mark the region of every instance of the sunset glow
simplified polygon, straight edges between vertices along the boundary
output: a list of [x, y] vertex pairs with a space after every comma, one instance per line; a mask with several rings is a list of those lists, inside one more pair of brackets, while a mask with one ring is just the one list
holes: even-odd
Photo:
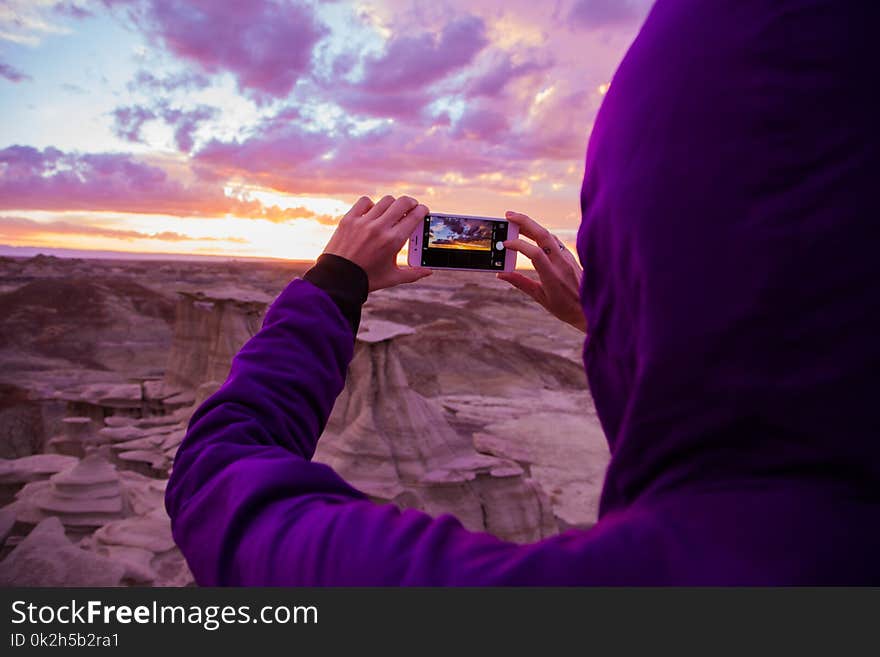
[[589, 130], [614, 71], [651, 3], [647, 0], [629, 2], [624, 13], [599, 0], [568, 0], [549, 7], [525, 0], [320, 2], [307, 0], [206, 1], [191, 0], [5, 0], [0, 7], [0, 243], [9, 246], [313, 259], [320, 253], [338, 219], [359, 195], [410, 194], [436, 211], [499, 217], [509, 208], [534, 215], [571, 245], [579, 219], [578, 194]]

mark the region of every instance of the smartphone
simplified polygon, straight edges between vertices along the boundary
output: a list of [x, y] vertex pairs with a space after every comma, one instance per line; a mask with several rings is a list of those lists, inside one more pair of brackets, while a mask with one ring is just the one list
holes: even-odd
[[518, 237], [518, 225], [509, 223], [506, 219], [455, 214], [431, 213], [425, 217], [422, 225], [414, 230], [409, 239], [408, 262], [410, 266], [467, 271], [514, 271], [517, 252], [504, 248], [503, 241]]

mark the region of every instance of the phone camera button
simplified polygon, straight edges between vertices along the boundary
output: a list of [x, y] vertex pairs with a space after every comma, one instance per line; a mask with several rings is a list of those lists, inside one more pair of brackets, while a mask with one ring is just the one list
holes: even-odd
[[496, 242], [495, 247], [497, 251], [501, 251], [505, 249], [503, 241], [498, 241]]

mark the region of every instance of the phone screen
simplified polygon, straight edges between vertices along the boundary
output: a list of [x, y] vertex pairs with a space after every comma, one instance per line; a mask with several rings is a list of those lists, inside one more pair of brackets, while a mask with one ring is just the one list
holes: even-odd
[[421, 265], [427, 267], [442, 267], [504, 271], [506, 251], [501, 243], [507, 239], [508, 225], [507, 221], [436, 214], [430, 214], [425, 217], [421, 256]]

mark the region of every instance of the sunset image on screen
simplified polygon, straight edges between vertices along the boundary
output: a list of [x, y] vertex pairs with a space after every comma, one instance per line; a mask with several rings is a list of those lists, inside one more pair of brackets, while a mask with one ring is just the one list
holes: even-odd
[[441, 217], [431, 219], [428, 248], [435, 248], [491, 251], [492, 223], [488, 221], [470, 219]]

